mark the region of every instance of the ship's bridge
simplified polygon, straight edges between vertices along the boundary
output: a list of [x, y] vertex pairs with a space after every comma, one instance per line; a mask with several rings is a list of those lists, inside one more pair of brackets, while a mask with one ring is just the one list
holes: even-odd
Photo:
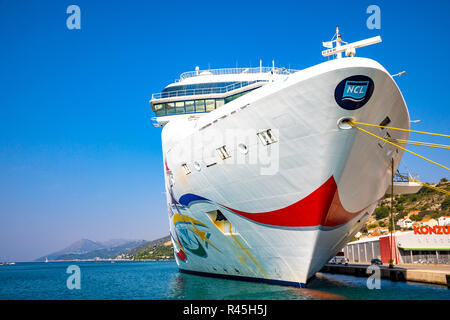
[[199, 114], [212, 111], [235, 99], [268, 83], [287, 76], [297, 71], [292, 69], [269, 67], [259, 67], [255, 68], [235, 68], [204, 70], [197, 70], [184, 73], [180, 75], [180, 79], [164, 88], [162, 92], [153, 94], [150, 102], [152, 109], [155, 113], [157, 121], [160, 125], [167, 122], [169, 116], [185, 114]]

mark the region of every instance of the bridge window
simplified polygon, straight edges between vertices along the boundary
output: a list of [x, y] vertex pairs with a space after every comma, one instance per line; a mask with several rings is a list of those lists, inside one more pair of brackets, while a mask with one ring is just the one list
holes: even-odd
[[166, 115], [165, 114], [166, 110], [165, 108], [165, 104], [156, 104], [155, 106], [154, 104], [154, 109], [156, 116]]
[[205, 100], [206, 107], [206, 111], [213, 111], [215, 108], [215, 104], [214, 99], [209, 99]]
[[251, 91], [251, 90], [225, 98], [213, 99], [206, 99], [183, 101], [171, 102], [155, 104], [152, 105], [152, 109], [155, 113], [156, 116], [160, 116], [169, 115], [189, 113], [198, 112], [209, 112], [222, 106], [227, 103], [232, 101], [245, 94]]
[[185, 103], [185, 107], [186, 113], [191, 113], [195, 112], [195, 106], [194, 101], [186, 101]]
[[229, 97], [225, 98], [225, 103], [226, 103], [230, 102], [234, 100], [251, 91], [250, 89], [249, 91], [247, 91], [233, 95]]
[[176, 113], [185, 113], [184, 104], [185, 104], [184, 101], [180, 101], [182, 102], [176, 102], [175, 105], [176, 109]]
[[196, 112], [204, 112], [205, 110], [204, 100], [196, 100], [195, 102], [195, 106]]
[[216, 109], [224, 105], [225, 104], [224, 99], [216, 99]]
[[166, 108], [167, 112], [168, 115], [173, 114], [175, 114], [175, 103], [171, 102], [170, 102], [166, 104]]

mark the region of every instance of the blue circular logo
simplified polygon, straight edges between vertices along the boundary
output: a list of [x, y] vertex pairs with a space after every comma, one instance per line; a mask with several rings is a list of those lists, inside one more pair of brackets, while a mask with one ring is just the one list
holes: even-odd
[[365, 105], [370, 98], [373, 92], [374, 88], [374, 83], [372, 79], [366, 76], [362, 75], [356, 75], [347, 78], [343, 80], [339, 83], [335, 89], [335, 99], [338, 105], [347, 110], [355, 110], [360, 108]]

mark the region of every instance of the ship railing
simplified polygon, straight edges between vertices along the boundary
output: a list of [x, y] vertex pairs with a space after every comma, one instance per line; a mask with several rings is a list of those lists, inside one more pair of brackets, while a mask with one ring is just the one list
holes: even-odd
[[185, 72], [180, 75], [180, 80], [192, 77], [207, 75], [214, 75], [235, 74], [244, 74], [261, 73], [265, 73], [272, 72], [278, 74], [282, 74], [286, 75], [297, 72], [299, 70], [276, 67], [244, 67], [240, 68], [224, 68], [220, 69], [198, 70]]
[[213, 94], [224, 93], [248, 86], [255, 83], [262, 82], [266, 82], [269, 80], [256, 80], [250, 81], [239, 82], [225, 86], [212, 88], [206, 88], [188, 89], [178, 90], [163, 92], [152, 94], [152, 99], [158, 99], [176, 97], [182, 96], [199, 95]]
[[410, 182], [410, 177], [413, 179], [419, 179], [419, 176], [416, 174], [412, 175], [409, 173], [400, 173], [400, 172], [398, 169], [396, 173], [394, 176], [394, 182]]

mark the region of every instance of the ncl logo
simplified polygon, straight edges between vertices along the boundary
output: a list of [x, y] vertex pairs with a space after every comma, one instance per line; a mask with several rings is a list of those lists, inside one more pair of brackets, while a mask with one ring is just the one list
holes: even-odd
[[342, 97], [342, 100], [359, 101], [363, 100], [366, 94], [369, 83], [369, 81], [346, 81]]

